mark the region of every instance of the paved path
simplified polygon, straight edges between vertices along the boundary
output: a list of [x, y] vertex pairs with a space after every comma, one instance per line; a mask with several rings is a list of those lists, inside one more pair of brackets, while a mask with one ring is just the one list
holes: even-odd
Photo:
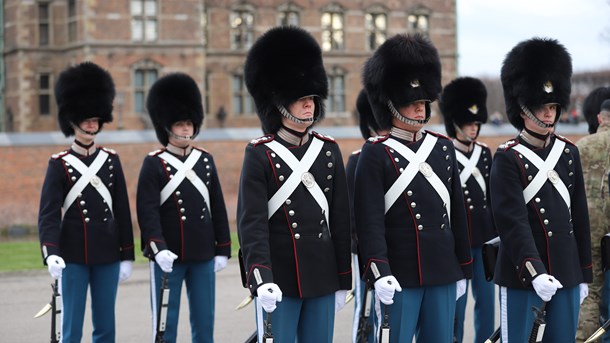
[[[35, 271], [0, 273], [0, 342], [48, 342], [50, 333], [50, 319], [49, 315], [36, 319], [32, 317], [49, 301], [51, 293], [51, 279], [45, 269]], [[238, 264], [235, 259], [231, 259], [227, 268], [217, 274], [215, 341], [221, 343], [242, 343], [254, 330], [254, 311], [252, 305], [239, 311], [233, 310], [248, 293], [241, 286]], [[134, 268], [132, 278], [119, 286], [116, 309], [117, 315], [117, 343], [142, 343], [151, 341], [151, 326], [149, 296], [149, 270], [147, 264], [137, 264]], [[353, 302], [339, 312], [336, 319], [334, 342], [350, 343]], [[190, 342], [190, 331], [188, 321], [188, 306], [186, 302], [186, 295], [183, 288], [180, 324], [178, 338], [179, 342]], [[473, 342], [472, 326], [472, 301], [468, 301], [466, 330], [464, 342]], [[87, 310], [84, 329], [83, 343], [91, 342], [91, 323], [89, 310]]]

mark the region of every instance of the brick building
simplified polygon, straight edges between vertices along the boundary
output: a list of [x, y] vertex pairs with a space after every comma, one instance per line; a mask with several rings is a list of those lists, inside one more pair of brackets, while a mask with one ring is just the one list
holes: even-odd
[[145, 99], [148, 88], [161, 75], [176, 71], [188, 73], [198, 82], [202, 91], [208, 116], [205, 126], [215, 127], [219, 125], [216, 114], [221, 106], [226, 109], [226, 126], [258, 126], [252, 102], [243, 82], [243, 65], [248, 49], [257, 37], [273, 26], [287, 24], [300, 26], [311, 32], [322, 46], [330, 87], [326, 125], [351, 125], [355, 99], [361, 87], [360, 74], [362, 65], [374, 49], [388, 37], [398, 33], [419, 32], [428, 35], [438, 49], [442, 59], [444, 84], [457, 75], [456, 0], [394, 0], [382, 1], [350, 0], [109, 0], [4, 0], [5, 118], [0, 118], [6, 131], [20, 132], [57, 130], [53, 85], [60, 71], [70, 65], [89, 59], [109, 70], [114, 77], [117, 93], [113, 122], [109, 129], [141, 129], [151, 127], [145, 112]]

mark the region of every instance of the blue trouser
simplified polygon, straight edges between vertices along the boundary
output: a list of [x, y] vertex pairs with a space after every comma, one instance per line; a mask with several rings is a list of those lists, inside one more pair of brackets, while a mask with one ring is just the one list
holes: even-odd
[[90, 286], [92, 324], [93, 328], [92, 339], [93, 343], [115, 342], [115, 307], [118, 284], [119, 268], [120, 262], [98, 265], [71, 264], [67, 263], [60, 280], [63, 306], [62, 311], [62, 343], [80, 343], [82, 336], [87, 294], [87, 290]]
[[[332, 293], [328, 295], [312, 298], [296, 298], [283, 296], [282, 301], [277, 303], [277, 307], [272, 313], [272, 331], [275, 342], [289, 342], [308, 343], [331, 343], [333, 340], [335, 313], [335, 295]], [[266, 313], [262, 308], [256, 297], [256, 318], [258, 337], [258, 342], [263, 342], [262, 337], [265, 331], [264, 321], [267, 317]]]
[[[606, 271], [604, 274], [604, 283], [602, 289], [600, 308], [600, 326], [609, 319], [610, 307], [610, 271]], [[602, 336], [601, 342], [606, 343], [610, 343], [610, 333], [607, 333]]]
[[[469, 283], [472, 285], [472, 293], [475, 301], [474, 312], [474, 343], [484, 342], [495, 331], [494, 322], [495, 310], [494, 283], [486, 281], [483, 265], [482, 252], [481, 248], [471, 249], [471, 255], [473, 259], [473, 276]], [[456, 342], [461, 343], [463, 339], [464, 331], [464, 322], [468, 291], [468, 283], [466, 294], [458, 299], [456, 306], [455, 319], [455, 327], [454, 331]]]
[[[357, 341], [359, 330], [364, 332], [368, 329], [369, 332], [367, 336], [366, 342], [373, 343], [374, 341], [374, 323], [375, 319], [374, 302], [374, 292], [372, 291], [367, 294], [367, 287], [365, 282], [361, 281], [359, 277], [360, 275], [358, 260], [358, 256], [356, 254], [352, 254], [352, 275], [355, 275], [354, 290], [354, 298], [355, 302], [352, 332], [352, 343], [360, 343], [364, 341]], [[365, 294], [367, 297], [366, 302], [370, 305], [370, 313], [366, 325], [360, 322], [364, 305], [365, 307], [364, 300]], [[360, 335], [364, 335], [361, 331]]]
[[[166, 325], [164, 337], [166, 343], [177, 343], [177, 333], [182, 287], [183, 281], [186, 285], [189, 306], [192, 343], [210, 343], [214, 341], [215, 282], [214, 259], [203, 262], [181, 263], [174, 263], [172, 272], [168, 274], [169, 278], [168, 285], [170, 292]], [[151, 262], [151, 290], [154, 290], [154, 298], [151, 293], [152, 306], [153, 334], [153, 341], [156, 334], [157, 326], [158, 308], [161, 283], [163, 272], [156, 263]]]
[[[444, 285], [409, 288], [403, 288], [401, 292], [396, 292], [393, 299], [394, 303], [389, 308], [390, 342], [395, 343], [411, 342], [415, 335], [417, 342], [451, 342], [453, 338], [453, 332], [456, 297], [456, 283], [452, 283]], [[383, 318], [384, 305], [376, 298], [377, 318]], [[382, 324], [378, 320], [376, 329]]]
[[[526, 290], [500, 287], [501, 338], [503, 343], [520, 343], [528, 341], [535, 318], [532, 306], [539, 308], [543, 302], [534, 290]], [[546, 306], [546, 326], [544, 331], [543, 342], [553, 343], [574, 342], [578, 323], [579, 305], [579, 286], [559, 289]]]

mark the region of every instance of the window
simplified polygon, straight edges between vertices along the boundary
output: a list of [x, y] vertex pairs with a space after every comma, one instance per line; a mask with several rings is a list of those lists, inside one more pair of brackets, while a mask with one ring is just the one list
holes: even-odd
[[333, 67], [328, 73], [329, 89], [329, 93], [328, 97], [325, 102], [327, 113], [331, 116], [341, 116], [345, 114], [345, 79], [344, 72], [341, 68], [337, 67]]
[[68, 16], [67, 14], [68, 22], [68, 40], [69, 42], [73, 42], [77, 40], [77, 32], [76, 9], [76, 0], [68, 0]]
[[384, 9], [380, 7], [375, 7], [370, 9], [365, 15], [366, 45], [366, 46], [369, 51], [373, 51], [378, 47], [386, 40], [387, 36], [387, 15]]
[[135, 70], [134, 77], [134, 111], [139, 114], [146, 113], [146, 109], [145, 105], [148, 91], [152, 85], [158, 78], [158, 73], [157, 69], [149, 68], [140, 68]]
[[207, 47], [208, 41], [208, 24], [207, 11], [204, 9], [201, 14], [201, 24], [203, 32], [202, 37], [203, 40], [202, 45], [204, 48]]
[[48, 116], [51, 112], [51, 73], [42, 73], [38, 75], [38, 95], [39, 115], [44, 116]]
[[422, 6], [418, 6], [409, 13], [407, 17], [407, 30], [410, 32], [421, 33], [428, 36], [429, 28], [429, 19], [431, 12], [430, 10]]
[[233, 74], [232, 83], [232, 93], [233, 91], [232, 102], [233, 112], [239, 115], [248, 115], [254, 113], [254, 106], [252, 98], [248, 92], [246, 87], [244, 78], [243, 73]]
[[38, 24], [39, 42], [39, 46], [48, 46], [50, 42], [50, 10], [49, 3], [38, 3]]
[[278, 7], [278, 26], [300, 26], [300, 10], [297, 6], [292, 3], [284, 4]]
[[344, 34], [343, 11], [339, 5], [329, 5], [324, 11], [321, 18], [322, 30], [322, 51], [342, 50], [344, 47]]
[[242, 7], [238, 9], [234, 9], [230, 15], [231, 33], [231, 48], [234, 50], [246, 50], [250, 48], [253, 42], [253, 30], [254, 18], [253, 11], [248, 7]]
[[149, 42], [156, 41], [158, 36], [157, 27], [157, 21], [158, 9], [156, 0], [131, 0], [131, 23], [132, 41], [138, 41]]

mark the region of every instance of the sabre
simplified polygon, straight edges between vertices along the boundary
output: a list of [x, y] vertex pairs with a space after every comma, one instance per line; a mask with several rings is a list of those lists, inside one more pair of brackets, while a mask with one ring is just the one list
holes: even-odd
[[360, 315], [356, 339], [357, 343], [368, 343], [368, 337], [372, 329], [371, 323], [369, 321], [370, 316], [371, 312], [371, 302], [368, 298], [372, 295], [372, 291], [368, 286], [363, 297], [363, 304]]
[[528, 342], [529, 343], [533, 343], [542, 342], [543, 337], [546, 324], [545, 317], [546, 313], [545, 309], [548, 302], [544, 302], [539, 309], [533, 306], [532, 309], [535, 314], [534, 324], [533, 325]]
[[610, 319], [609, 319], [598, 329], [597, 329], [595, 333], [588, 338], [585, 342], [586, 343], [590, 343], [594, 342], [599, 339], [599, 338], [605, 334], [610, 326]]
[[380, 326], [379, 343], [389, 343], [390, 341], [390, 330], [389, 319], [389, 315], [388, 311], [389, 305], [385, 305], [384, 307], [383, 322], [381, 328]]
[[59, 343], [61, 339], [61, 328], [58, 324], [61, 312], [62, 306], [62, 300], [58, 290], [58, 280], [54, 280], [54, 284], [51, 284], [52, 292], [52, 297], [50, 303], [46, 304], [33, 318], [38, 318], [44, 315], [50, 311], [52, 315], [51, 320], [51, 332], [50, 343]]
[[500, 337], [500, 335], [501, 327], [498, 327], [492, 334], [484, 343], [494, 343], [498, 341]]
[[157, 330], [155, 338], [155, 343], [165, 343], [164, 335], [166, 328], [167, 314], [168, 310], [170, 290], [168, 285], [169, 281], [169, 277], [168, 273], [164, 273], [162, 278], [162, 282], [160, 292], [157, 321]]

